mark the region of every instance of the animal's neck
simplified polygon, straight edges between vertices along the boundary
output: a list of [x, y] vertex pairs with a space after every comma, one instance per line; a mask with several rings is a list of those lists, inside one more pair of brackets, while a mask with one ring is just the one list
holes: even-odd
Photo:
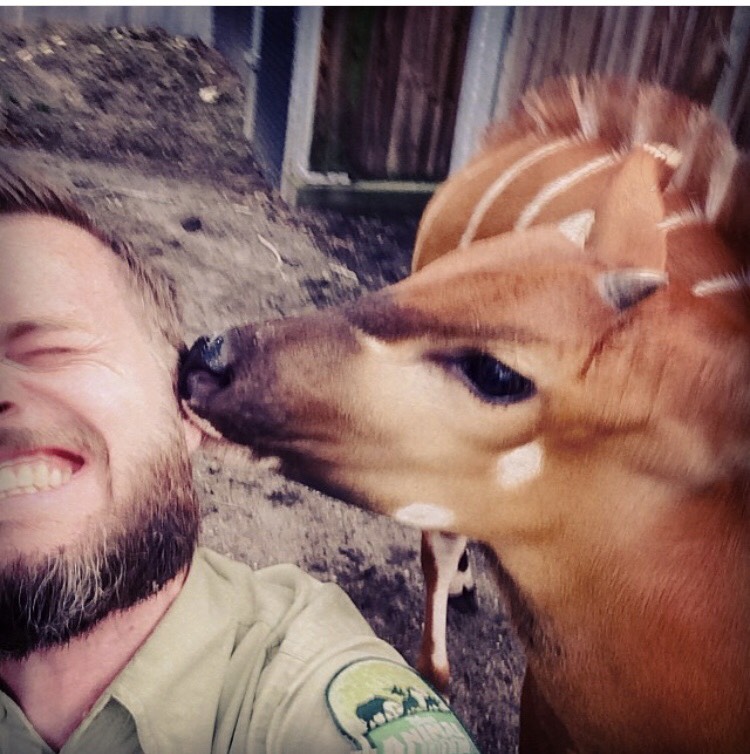
[[[621, 745], [608, 751], [638, 751], [647, 740], [659, 751], [658, 741], [685, 741], [684, 751], [739, 751], [737, 740], [726, 738], [736, 720], [747, 720], [745, 734], [750, 733], [749, 698], [736, 698], [750, 670], [749, 636], [750, 614], [750, 562], [736, 553], [750, 552], [750, 522], [743, 501], [728, 500], [726, 491], [674, 500], [654, 499], [655, 516], [646, 525], [624, 528], [605, 543], [593, 523], [592, 531], [569, 529], [560, 533], [562, 540], [543, 547], [497, 550], [502, 559], [501, 586], [509, 599], [514, 621], [526, 646], [529, 667], [546, 695], [541, 705], [574, 727], [569, 731], [576, 741], [587, 735], [583, 750], [597, 750], [596, 735]], [[611, 510], [612, 498], [595, 501], [604, 510]], [[706, 643], [707, 636], [722, 636], [720, 643]], [[609, 730], [598, 730], [604, 720]]]

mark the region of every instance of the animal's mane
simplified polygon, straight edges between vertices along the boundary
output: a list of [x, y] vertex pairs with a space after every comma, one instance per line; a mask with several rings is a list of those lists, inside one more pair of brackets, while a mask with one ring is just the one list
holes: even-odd
[[517, 108], [508, 119], [491, 127], [485, 137], [484, 147], [490, 149], [533, 133], [551, 139], [565, 137], [604, 142], [615, 151], [624, 151], [639, 144], [669, 145], [681, 152], [682, 160], [666, 189], [676, 189], [688, 198], [693, 206], [711, 222], [746, 264], [750, 258], [750, 156], [739, 152], [726, 126], [708, 109], [657, 85], [620, 79], [592, 77], [582, 78], [553, 79], [523, 96]]

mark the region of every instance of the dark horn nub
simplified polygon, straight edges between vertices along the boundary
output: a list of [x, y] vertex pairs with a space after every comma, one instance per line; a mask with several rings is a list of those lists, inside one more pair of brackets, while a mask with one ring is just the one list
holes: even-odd
[[668, 280], [666, 273], [657, 270], [643, 269], [625, 269], [608, 272], [601, 275], [598, 280], [599, 291], [604, 301], [617, 311], [623, 311], [633, 306], [654, 293], [667, 284]]
[[212, 339], [204, 336], [197, 339], [189, 351], [182, 356], [180, 368], [179, 389], [180, 397], [187, 400], [200, 397], [226, 387], [231, 381], [231, 370], [229, 366], [227, 350], [224, 337], [220, 335]]

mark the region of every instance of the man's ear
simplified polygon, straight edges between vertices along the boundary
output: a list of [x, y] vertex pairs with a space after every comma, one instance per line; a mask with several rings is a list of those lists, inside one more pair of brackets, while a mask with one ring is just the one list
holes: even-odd
[[183, 425], [183, 430], [185, 437], [188, 450], [191, 453], [195, 452], [200, 445], [203, 434], [201, 430], [192, 422], [187, 418], [183, 416], [181, 420]]

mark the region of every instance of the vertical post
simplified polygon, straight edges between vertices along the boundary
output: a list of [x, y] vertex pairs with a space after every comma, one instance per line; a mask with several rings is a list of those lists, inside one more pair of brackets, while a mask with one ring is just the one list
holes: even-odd
[[309, 158], [312, 143], [322, 27], [323, 7], [301, 7], [297, 9], [294, 56], [291, 87], [281, 180], [281, 197], [291, 204], [295, 204], [298, 189], [309, 171]]
[[251, 46], [244, 54], [244, 60], [248, 67], [248, 74], [246, 78], [246, 89], [245, 108], [243, 122], [243, 134], [247, 139], [252, 140], [255, 131], [258, 78], [258, 71], [261, 60], [261, 46], [263, 19], [263, 7], [254, 6], [252, 16]]
[[725, 64], [711, 104], [711, 109], [734, 130], [743, 110], [743, 102], [750, 94], [750, 86], [744, 81], [744, 91], [740, 94], [733, 112], [733, 103], [742, 71], [741, 66], [744, 54], [750, 43], [750, 8], [737, 6], [734, 10], [730, 31], [727, 60]]
[[495, 110], [498, 82], [509, 35], [509, 30], [513, 16], [513, 7], [475, 7], [472, 16], [451, 154], [450, 173], [459, 169], [476, 150], [482, 134], [491, 121]]
[[627, 78], [637, 80], [643, 65], [643, 59], [654, 15], [654, 6], [647, 6], [639, 9], [636, 15], [636, 21], [635, 32], [629, 44], [631, 47], [630, 57], [626, 74]]

